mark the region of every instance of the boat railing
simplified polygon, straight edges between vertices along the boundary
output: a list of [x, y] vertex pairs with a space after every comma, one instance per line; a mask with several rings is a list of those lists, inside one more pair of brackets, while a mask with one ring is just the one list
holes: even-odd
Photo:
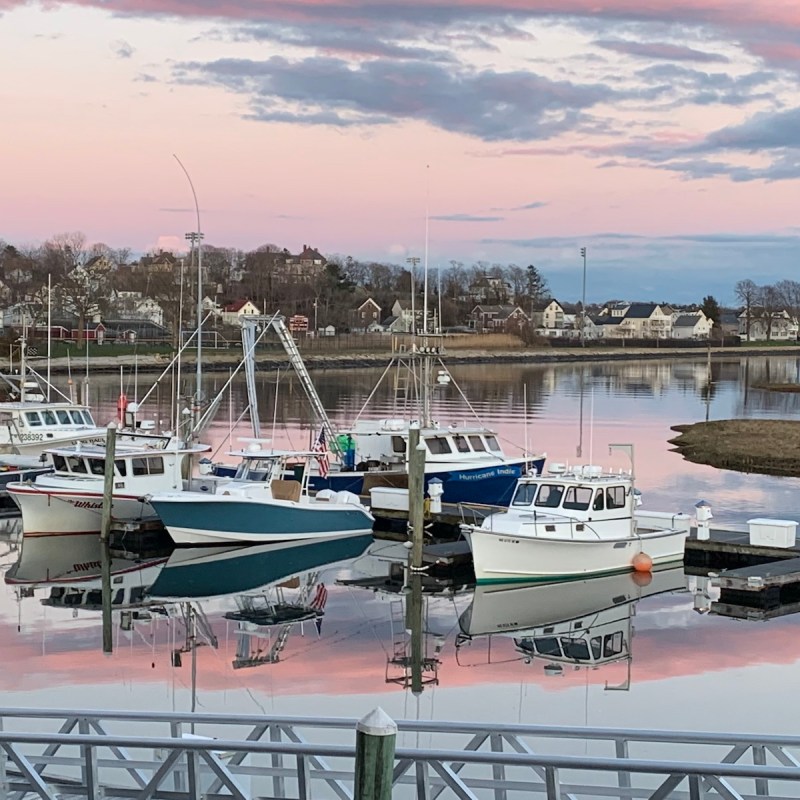
[[[575, 540], [577, 532], [590, 531], [598, 541], [603, 538], [592, 525], [585, 520], [579, 518], [556, 514], [549, 512], [538, 512], [534, 509], [530, 509], [525, 511], [520, 511], [520, 518], [523, 525], [532, 525], [536, 527], [544, 526], [545, 532], [552, 532], [547, 529], [552, 526], [555, 533], [555, 526], [569, 526], [570, 538]], [[580, 530], [577, 526], [581, 526]]]

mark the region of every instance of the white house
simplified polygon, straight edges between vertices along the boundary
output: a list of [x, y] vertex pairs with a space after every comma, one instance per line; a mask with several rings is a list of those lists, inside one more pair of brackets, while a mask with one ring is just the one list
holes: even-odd
[[531, 320], [535, 328], [558, 329], [565, 327], [564, 318], [564, 308], [554, 299], [548, 299], [534, 306], [532, 311]]
[[120, 317], [128, 319], [141, 319], [150, 321], [159, 326], [164, 326], [164, 312], [161, 306], [151, 297], [145, 297], [141, 292], [113, 290], [111, 296], [111, 302]]
[[672, 327], [672, 338], [677, 339], [707, 339], [711, 334], [713, 323], [702, 311], [698, 311], [691, 314], [678, 314], [673, 318]]
[[223, 324], [241, 326], [243, 317], [258, 315], [260, 312], [257, 306], [249, 300], [240, 300], [223, 306], [221, 316]]
[[618, 334], [627, 338], [654, 338], [659, 339], [671, 337], [672, 323], [672, 310], [663, 308], [659, 304], [651, 303], [631, 303], [624, 315], [618, 327]]
[[[767, 340], [780, 341], [797, 340], [799, 327], [797, 319], [793, 318], [787, 310], [777, 310], [770, 313], [759, 307], [750, 308], [749, 341], [763, 341]], [[743, 310], [739, 316], [739, 333], [742, 339], [747, 339], [747, 311]]]

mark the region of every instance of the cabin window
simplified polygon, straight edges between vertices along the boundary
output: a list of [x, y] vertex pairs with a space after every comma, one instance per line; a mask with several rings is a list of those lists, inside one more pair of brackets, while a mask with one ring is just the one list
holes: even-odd
[[67, 424], [65, 425], [71, 424], [71, 420], [69, 414], [66, 410], [62, 409], [58, 409], [55, 413], [57, 414], [58, 420], [60, 424]]
[[607, 487], [606, 494], [606, 506], [608, 510], [617, 509], [621, 509], [625, 507], [625, 490], [623, 486]]
[[164, 463], [163, 458], [159, 456], [159, 457], [149, 459], [149, 474], [164, 474]]
[[73, 424], [79, 424], [79, 425], [83, 424], [83, 419], [80, 411], [72, 410], [70, 413], [72, 420]]
[[561, 656], [561, 650], [559, 644], [558, 639], [554, 637], [540, 637], [534, 640], [534, 645], [536, 650], [540, 655], [547, 656]]
[[537, 498], [535, 502], [535, 506], [550, 508], [556, 508], [560, 505], [564, 490], [564, 485], [544, 484], [540, 486]]
[[576, 660], [583, 661], [588, 661], [590, 657], [589, 654], [589, 648], [587, 642], [583, 639], [562, 638], [561, 643], [565, 657]]
[[623, 645], [624, 645], [622, 632], [617, 632], [605, 636], [603, 651], [604, 657], [619, 655], [623, 652]]
[[55, 470], [59, 472], [63, 472], [67, 471], [67, 467], [66, 460], [62, 455], [56, 454], [52, 454], [52, 459], [53, 465]]
[[536, 494], [537, 486], [536, 484], [519, 484], [512, 500], [512, 505], [517, 506], [522, 506], [529, 507], [533, 502]]
[[97, 475], [104, 475], [105, 469], [105, 460], [103, 459], [90, 458], [88, 461], [89, 468], [91, 473]]
[[88, 411], [82, 411], [81, 413], [85, 424], [90, 426], [94, 426], [94, 422], [93, 419]]
[[596, 660], [602, 657], [602, 637], [598, 636], [594, 637], [590, 640], [590, 648], [592, 653], [592, 657]]
[[132, 470], [132, 475], [137, 476], [148, 475], [147, 459], [143, 458], [131, 458]]
[[474, 435], [468, 436], [470, 444], [475, 452], [485, 452], [486, 448], [480, 436]]
[[578, 510], [588, 510], [592, 497], [592, 489], [587, 487], [576, 486], [572, 486], [567, 488], [563, 504], [563, 509]]
[[601, 511], [605, 510], [604, 493], [604, 489], [598, 489], [595, 495], [594, 503], [592, 507], [594, 511]]
[[435, 437], [426, 439], [426, 443], [431, 454], [450, 454], [452, 451], [449, 441], [444, 437]]
[[401, 454], [405, 455], [406, 449], [405, 439], [401, 436], [391, 436], [392, 444], [392, 452], [396, 454]]
[[127, 472], [126, 463], [124, 460], [115, 460], [115, 466], [117, 474], [121, 477], [126, 477]]
[[67, 457], [67, 463], [70, 471], [74, 473], [87, 474], [87, 468], [84, 459], [73, 456]]
[[25, 416], [27, 421], [28, 425], [32, 427], [37, 427], [42, 425], [42, 421], [38, 412], [26, 412]]
[[453, 438], [458, 452], [470, 452], [469, 444], [465, 436], [459, 435], [455, 435]]
[[45, 425], [57, 425], [57, 420], [55, 414], [50, 410], [45, 410], [41, 412]]
[[495, 452], [500, 452], [501, 448], [496, 437], [494, 436], [486, 436], [485, 439], [487, 444], [490, 451]]

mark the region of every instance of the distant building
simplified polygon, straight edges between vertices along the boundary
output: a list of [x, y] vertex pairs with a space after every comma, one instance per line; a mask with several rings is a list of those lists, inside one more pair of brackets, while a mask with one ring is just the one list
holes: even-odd
[[248, 299], [241, 299], [223, 306], [221, 316], [222, 322], [227, 325], [238, 326], [242, 326], [242, 318], [248, 316], [258, 315], [260, 312], [257, 306]]
[[711, 334], [713, 323], [701, 310], [692, 314], [681, 314], [674, 317], [672, 325], [672, 338], [677, 339], [707, 339]]
[[[777, 310], [770, 312], [761, 307], [752, 307], [750, 310], [749, 341], [779, 341], [798, 340], [798, 321], [785, 309]], [[743, 310], [739, 316], [739, 333], [742, 339], [747, 340], [747, 311]]]
[[518, 329], [522, 325], [529, 322], [530, 318], [519, 306], [511, 305], [480, 305], [475, 306], [469, 316], [468, 324], [471, 329], [480, 332], [511, 332]]
[[558, 329], [564, 328], [565, 324], [564, 316], [564, 309], [560, 303], [554, 299], [546, 299], [533, 305], [530, 319], [535, 328]]
[[379, 322], [381, 313], [381, 307], [372, 297], [368, 298], [356, 308], [352, 314], [352, 323], [351, 328], [354, 329], [368, 330], [370, 327]]
[[473, 282], [468, 289], [468, 299], [480, 304], [507, 304], [511, 293], [511, 289], [504, 279], [499, 277], [494, 277], [484, 274]]

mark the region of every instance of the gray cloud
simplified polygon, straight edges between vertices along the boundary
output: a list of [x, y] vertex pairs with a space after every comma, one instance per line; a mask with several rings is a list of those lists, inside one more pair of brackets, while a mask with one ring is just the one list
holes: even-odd
[[728, 63], [729, 59], [721, 54], [698, 50], [690, 47], [661, 42], [640, 42], [624, 40], [596, 40], [593, 44], [604, 49], [627, 55], [648, 59], [675, 61], [689, 61], [705, 63]]
[[401, 119], [421, 120], [443, 129], [480, 138], [487, 141], [544, 138], [581, 126], [588, 108], [615, 97], [615, 92], [602, 84], [579, 85], [565, 81], [554, 81], [531, 72], [460, 69], [429, 62], [379, 60], [353, 64], [338, 58], [315, 57], [291, 61], [280, 56], [265, 60], [223, 59], [207, 63], [192, 62], [179, 65], [176, 74], [179, 80], [220, 85], [250, 98], [252, 119], [302, 122], [308, 124], [380, 124]]
[[537, 201], [536, 201], [509, 209], [513, 211], [527, 210], [531, 210], [541, 208], [547, 206], [548, 204], [547, 202]]
[[112, 50], [118, 58], [125, 59], [131, 58], [135, 52], [135, 48], [126, 41], [124, 40], [117, 40], [112, 42], [110, 46]]
[[475, 215], [464, 213], [456, 213], [452, 214], [431, 216], [431, 220], [447, 222], [493, 222], [502, 221], [504, 218], [500, 216], [487, 216]]

